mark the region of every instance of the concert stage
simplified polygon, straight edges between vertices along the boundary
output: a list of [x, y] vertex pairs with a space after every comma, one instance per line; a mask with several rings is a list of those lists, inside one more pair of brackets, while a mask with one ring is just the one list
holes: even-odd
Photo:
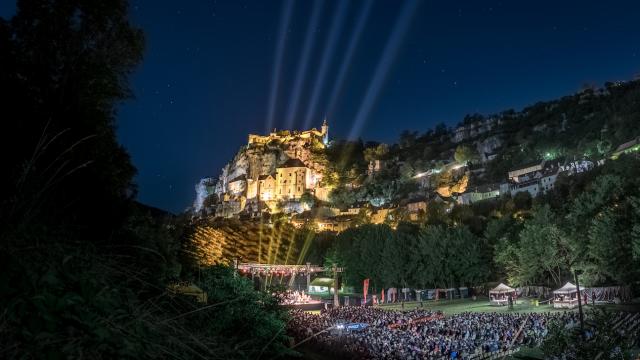
[[325, 303], [324, 303], [320, 301], [313, 301], [311, 302], [303, 303], [285, 304], [279, 305], [288, 309], [301, 309], [299, 310], [307, 311], [320, 310], [325, 308]]

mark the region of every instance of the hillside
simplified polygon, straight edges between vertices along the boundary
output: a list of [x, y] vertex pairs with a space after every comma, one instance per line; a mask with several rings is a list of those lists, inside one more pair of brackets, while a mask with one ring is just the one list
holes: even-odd
[[[502, 205], [511, 198], [520, 204], [536, 197], [562, 196], [555, 188], [571, 182], [567, 177], [589, 171], [624, 152], [637, 151], [640, 145], [640, 80], [626, 82], [610, 83], [599, 89], [589, 88], [554, 101], [541, 102], [518, 111], [508, 110], [492, 115], [468, 115], [454, 128], [439, 125], [423, 133], [404, 131], [396, 144], [355, 141], [329, 140], [326, 121], [321, 130], [273, 132], [267, 136], [249, 135], [249, 141], [223, 169], [217, 179], [206, 178], [197, 186], [199, 194], [194, 213], [198, 226], [195, 238], [206, 250], [205, 264], [239, 257], [245, 261], [280, 262], [303, 261], [298, 247], [292, 245], [297, 233], [326, 231], [337, 232], [366, 223], [396, 225], [403, 221], [422, 223], [463, 213], [468, 205], [490, 207], [486, 200], [499, 200]], [[275, 216], [288, 224], [276, 230], [270, 227]], [[483, 231], [479, 224], [474, 231]]]

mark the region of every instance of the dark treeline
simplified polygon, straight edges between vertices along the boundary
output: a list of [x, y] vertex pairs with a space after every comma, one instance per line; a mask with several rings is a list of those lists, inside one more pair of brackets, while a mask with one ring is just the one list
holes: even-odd
[[367, 224], [339, 233], [327, 253], [327, 262], [336, 262], [347, 268], [346, 281], [352, 285], [359, 286], [364, 278], [369, 278], [374, 289], [391, 286], [421, 288], [478, 286], [490, 281], [505, 281], [512, 285], [543, 285], [556, 287], [572, 279], [572, 270], [583, 270], [582, 278], [585, 285], [632, 285], [637, 291], [640, 267], [640, 160], [633, 156], [623, 156], [616, 160], [611, 160], [589, 172], [572, 176], [561, 175], [554, 190], [542, 197], [532, 199], [528, 193], [519, 193], [514, 198], [506, 197], [477, 203], [471, 206], [457, 206], [448, 214], [437, 202], [429, 203], [424, 222], [420, 224], [400, 223], [395, 230], [385, 224], [377, 225]]
[[[2, 125], [0, 144], [4, 168], [0, 189], [0, 351], [1, 358], [249, 358], [270, 357], [287, 352], [285, 333], [286, 314], [278, 308], [273, 297], [254, 291], [252, 284], [223, 267], [201, 268], [182, 240], [192, 231], [184, 219], [135, 203], [135, 169], [128, 154], [115, 138], [116, 104], [131, 97], [128, 77], [143, 58], [144, 35], [128, 21], [128, 3], [123, 0], [88, 1], [80, 0], [37, 1], [20, 0], [14, 18], [0, 20], [0, 102]], [[178, 281], [192, 282], [208, 293], [207, 303], [197, 303], [194, 298], [171, 295], [166, 286]]]

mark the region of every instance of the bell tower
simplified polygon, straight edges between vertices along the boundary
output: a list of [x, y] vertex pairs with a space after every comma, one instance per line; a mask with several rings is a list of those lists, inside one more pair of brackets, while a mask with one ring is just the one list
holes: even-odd
[[324, 145], [328, 145], [329, 140], [328, 135], [328, 133], [329, 127], [325, 118], [321, 127], [321, 132], [323, 137], [323, 141]]

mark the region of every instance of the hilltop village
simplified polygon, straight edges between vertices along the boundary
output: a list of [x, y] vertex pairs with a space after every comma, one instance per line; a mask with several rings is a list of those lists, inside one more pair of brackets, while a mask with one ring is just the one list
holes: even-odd
[[[537, 104], [517, 112], [510, 110], [491, 116], [469, 115], [455, 129], [440, 125], [424, 134], [404, 131], [397, 144], [350, 142], [329, 139], [329, 124], [324, 120], [320, 128], [302, 131], [276, 130], [267, 135], [249, 134], [247, 143], [223, 169], [217, 178], [204, 178], [197, 185], [193, 213], [198, 217], [267, 221], [275, 216], [285, 219], [294, 226], [337, 232], [365, 223], [383, 223], [396, 224], [400, 221], [422, 222], [430, 209], [450, 213], [455, 207], [468, 206], [493, 199], [537, 198], [551, 192], [561, 178], [589, 171], [624, 153], [636, 153], [640, 147], [640, 138], [633, 119], [608, 118], [599, 108], [611, 103], [624, 103], [630, 92], [638, 92], [638, 81], [619, 83], [609, 83], [602, 89], [589, 88], [559, 100]], [[582, 136], [580, 143], [573, 144], [566, 139]]]

